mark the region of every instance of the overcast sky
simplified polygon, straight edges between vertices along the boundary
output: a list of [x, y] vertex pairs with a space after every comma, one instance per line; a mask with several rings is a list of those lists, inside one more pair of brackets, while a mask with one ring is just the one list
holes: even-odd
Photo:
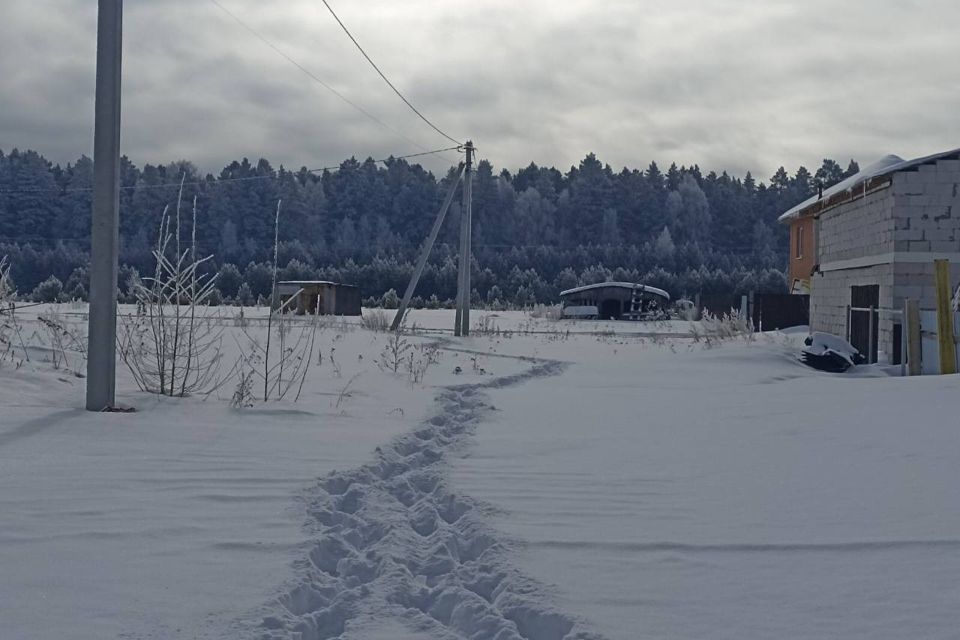
[[[566, 170], [592, 151], [616, 169], [674, 162], [742, 175], [749, 170], [765, 181], [779, 165], [817, 167], [823, 157], [866, 163], [891, 152], [908, 158], [960, 146], [960, 3], [956, 0], [739, 0], [474, 0], [329, 0], [349, 28], [396, 85], [430, 118], [457, 139], [472, 138], [485, 158], [512, 171], [532, 161]], [[190, 158], [203, 170], [216, 172], [231, 159], [268, 157], [275, 165], [319, 167], [353, 156], [385, 157], [447, 146], [447, 142], [412, 115], [354, 49], [319, 0], [218, 0], [317, 76], [399, 132], [401, 136], [362, 115], [302, 73], [207, 0], [125, 0], [123, 149], [137, 165]], [[0, 9], [0, 149], [34, 148], [57, 163], [92, 154], [96, 0], [3, 0]], [[422, 163], [436, 172], [451, 162], [430, 158]]]

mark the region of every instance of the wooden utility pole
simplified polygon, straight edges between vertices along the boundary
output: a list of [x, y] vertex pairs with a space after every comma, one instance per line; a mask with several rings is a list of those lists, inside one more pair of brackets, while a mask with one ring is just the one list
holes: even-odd
[[935, 274], [937, 318], [937, 333], [938, 337], [940, 370], [941, 374], [952, 374], [957, 373], [956, 346], [954, 335], [954, 320], [950, 297], [951, 293], [949, 265], [948, 260], [935, 260]]
[[472, 141], [467, 141], [465, 145], [466, 156], [464, 169], [463, 200], [461, 215], [460, 248], [457, 306], [454, 331], [455, 336], [469, 336], [469, 324], [471, 293], [471, 285], [472, 225], [472, 164], [474, 149]]
[[95, 109], [94, 175], [92, 212], [89, 308], [89, 341], [87, 371], [86, 408], [91, 411], [111, 410], [115, 404], [118, 249], [120, 162], [122, 24], [122, 0], [99, 0]]
[[463, 163], [461, 163], [456, 179], [452, 182], [429, 235], [421, 249], [420, 255], [415, 269], [391, 326], [391, 331], [399, 331], [406, 311], [426, 264], [442, 225], [460, 182], [463, 178], [465, 170]]

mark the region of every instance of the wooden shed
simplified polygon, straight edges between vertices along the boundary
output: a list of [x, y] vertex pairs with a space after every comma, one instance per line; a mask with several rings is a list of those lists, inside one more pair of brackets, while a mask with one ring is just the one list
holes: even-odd
[[283, 281], [278, 283], [278, 298], [277, 305], [287, 312], [293, 312], [298, 315], [311, 314], [349, 316], [361, 316], [361, 295], [357, 286], [327, 281]]

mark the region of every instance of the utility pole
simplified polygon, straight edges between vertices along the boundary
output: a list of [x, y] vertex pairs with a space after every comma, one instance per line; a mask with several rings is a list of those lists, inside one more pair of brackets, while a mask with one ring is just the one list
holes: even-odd
[[90, 270], [89, 341], [87, 370], [86, 409], [92, 411], [111, 410], [115, 404], [118, 246], [120, 166], [121, 75], [122, 39], [122, 0], [99, 0], [95, 111], [94, 170]]
[[463, 204], [461, 214], [460, 247], [460, 254], [457, 307], [454, 331], [455, 336], [469, 336], [469, 324], [471, 293], [471, 280], [470, 276], [472, 248], [472, 164], [474, 149], [472, 141], [467, 141], [465, 145], [465, 161], [463, 191]]
[[463, 178], [465, 169], [463, 163], [461, 163], [456, 179], [452, 182], [429, 235], [422, 246], [420, 255], [412, 276], [391, 326], [391, 331], [399, 331], [409, 304], [426, 264], [449, 208], [454, 198], [458, 185]]

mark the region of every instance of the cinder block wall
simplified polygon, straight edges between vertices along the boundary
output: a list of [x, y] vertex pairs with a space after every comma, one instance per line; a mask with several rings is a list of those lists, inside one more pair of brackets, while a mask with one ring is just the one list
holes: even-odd
[[[821, 267], [829, 269], [830, 263], [891, 253], [894, 248], [894, 194], [890, 188], [882, 188], [823, 213], [819, 221], [818, 262]], [[892, 264], [882, 264], [862, 268], [822, 271], [811, 279], [811, 329], [845, 336], [847, 323], [846, 310], [851, 301], [850, 287], [855, 286], [880, 285], [880, 306], [889, 308], [893, 303], [894, 274]], [[891, 317], [882, 314], [880, 320], [879, 349], [887, 354], [892, 350], [893, 338]]]
[[[894, 272], [894, 306], [900, 309], [907, 298], [918, 300], [922, 309], [934, 309], [936, 302], [935, 297], [933, 255], [921, 261], [904, 260], [900, 253], [927, 252], [938, 254], [960, 254], [960, 160], [949, 159], [918, 167], [916, 171], [894, 174], [893, 181], [895, 232], [895, 250], [899, 253]], [[960, 260], [951, 258], [951, 282], [954, 289], [960, 281]]]
[[[894, 301], [894, 266], [889, 263], [862, 268], [830, 271], [816, 274], [812, 280], [810, 307], [811, 330], [826, 332], [841, 336], [845, 335], [847, 322], [846, 311], [851, 301], [850, 289], [854, 286], [880, 285], [880, 307], [891, 308]], [[879, 325], [879, 350], [890, 354], [893, 347], [893, 322], [890, 314], [881, 314]]]
[[[945, 159], [893, 175], [891, 185], [839, 206], [823, 214], [820, 219], [818, 260], [822, 268], [832, 262], [877, 256], [896, 256], [894, 262], [866, 267], [823, 272], [811, 280], [811, 329], [843, 335], [846, 327], [846, 307], [850, 302], [850, 286], [880, 284], [880, 307], [890, 309], [902, 309], [906, 298], [917, 299], [923, 309], [935, 308], [933, 261], [937, 254], [960, 254], [960, 160]], [[882, 313], [880, 319], [879, 349], [889, 356], [893, 348], [893, 324], [900, 319], [888, 313]], [[951, 280], [953, 289], [960, 283], [960, 259], [951, 258]]]
[[895, 198], [891, 188], [883, 188], [869, 193], [865, 196], [840, 205], [822, 214], [820, 220], [818, 247], [819, 264], [822, 266], [835, 261], [859, 258], [891, 252], [894, 248], [894, 210]]
[[941, 160], [934, 164], [920, 166], [917, 171], [898, 173], [893, 176], [892, 190], [894, 201], [895, 235], [895, 250], [899, 252], [942, 252], [947, 253], [960, 252], [960, 160]]

